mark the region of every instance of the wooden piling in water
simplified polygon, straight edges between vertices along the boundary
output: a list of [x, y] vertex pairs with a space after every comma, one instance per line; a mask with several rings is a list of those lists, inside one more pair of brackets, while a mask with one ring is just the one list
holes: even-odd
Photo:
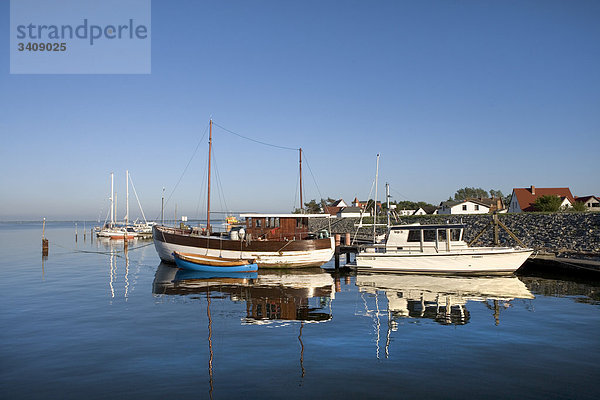
[[46, 221], [44, 217], [43, 219], [43, 223], [42, 242], [42, 256], [47, 257], [48, 255], [48, 247], [49, 249], [48, 241], [45, 237], [45, 223]]
[[341, 235], [339, 234], [335, 234], [335, 252], [334, 256], [335, 260], [335, 268], [338, 269], [339, 267], [340, 250], [341, 244]]

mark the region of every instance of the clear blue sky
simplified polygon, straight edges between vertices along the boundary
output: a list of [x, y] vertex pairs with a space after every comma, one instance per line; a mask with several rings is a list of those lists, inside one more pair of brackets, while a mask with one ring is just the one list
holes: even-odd
[[[367, 198], [374, 177], [376, 153], [380, 153], [380, 188], [389, 181], [395, 199], [440, 203], [465, 185], [500, 190], [509, 195], [513, 187], [569, 186], [574, 195], [600, 194], [599, 162], [600, 130], [600, 1], [152, 1], [152, 73], [148, 75], [9, 75], [9, 1], [0, 0], [0, 30], [6, 39], [0, 42], [0, 188], [0, 220], [51, 218], [73, 220], [105, 218], [110, 187], [109, 172], [115, 171], [121, 218], [124, 212], [124, 171], [129, 168], [148, 217], [158, 217], [163, 186], [170, 196], [212, 117], [219, 125], [255, 139], [288, 147], [302, 147], [315, 180], [304, 164], [305, 198]], [[297, 188], [297, 152], [258, 145], [215, 128], [213, 133], [217, 166], [228, 210], [288, 212], [292, 209]], [[207, 148], [205, 137], [169, 203], [167, 213], [192, 216], [203, 215]], [[218, 210], [225, 207], [214, 188], [213, 205]]]

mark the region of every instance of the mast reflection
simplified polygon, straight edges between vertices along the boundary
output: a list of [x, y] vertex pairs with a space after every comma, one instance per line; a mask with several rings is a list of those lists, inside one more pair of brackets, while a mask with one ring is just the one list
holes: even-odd
[[[385, 357], [389, 356], [390, 335], [392, 331], [397, 331], [400, 319], [430, 319], [442, 325], [464, 325], [470, 323], [471, 315], [467, 308], [467, 302], [472, 301], [483, 302], [492, 312], [495, 324], [499, 326], [501, 310], [510, 307], [510, 302], [515, 299], [533, 299], [534, 295], [528, 290], [526, 285], [515, 276], [503, 277], [475, 277], [441, 276], [386, 274], [359, 274], [356, 278], [356, 284], [361, 294], [365, 310], [364, 315], [373, 319], [376, 332], [377, 359], [381, 351], [379, 347], [380, 337], [381, 315], [387, 316], [387, 330], [385, 344]], [[364, 294], [374, 295], [374, 305], [370, 305]], [[378, 300], [382, 291], [387, 302], [387, 307]]]
[[212, 398], [214, 389], [212, 335], [212, 319], [210, 311], [211, 297], [216, 293], [235, 302], [245, 301], [246, 305], [246, 317], [242, 320], [242, 324], [268, 324], [292, 321], [299, 321], [298, 341], [300, 348], [299, 360], [301, 378], [305, 378], [303, 332], [304, 324], [331, 321], [331, 301], [335, 295], [335, 284], [331, 275], [320, 269], [288, 271], [274, 270], [262, 270], [252, 273], [233, 273], [219, 276], [209, 273], [181, 270], [162, 263], [157, 268], [153, 285], [153, 294], [160, 296], [183, 296], [204, 293], [207, 300], [209, 358], [209, 398]]

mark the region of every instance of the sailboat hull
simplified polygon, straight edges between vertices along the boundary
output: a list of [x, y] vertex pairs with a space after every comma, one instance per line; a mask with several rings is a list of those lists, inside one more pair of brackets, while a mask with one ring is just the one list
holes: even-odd
[[193, 235], [188, 231], [160, 226], [155, 226], [153, 230], [154, 245], [158, 254], [162, 261], [170, 263], [176, 263], [172, 252], [195, 253], [216, 257], [231, 258], [247, 258], [256, 259], [259, 268], [287, 268], [318, 267], [329, 261], [334, 256], [335, 243], [333, 238], [293, 240], [259, 240], [249, 241], [224, 238]]

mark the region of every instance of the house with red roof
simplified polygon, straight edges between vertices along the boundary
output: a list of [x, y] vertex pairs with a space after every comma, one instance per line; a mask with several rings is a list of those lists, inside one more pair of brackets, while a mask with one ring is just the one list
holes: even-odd
[[533, 185], [529, 188], [515, 188], [513, 189], [511, 201], [508, 210], [509, 213], [530, 212], [536, 211], [534, 205], [537, 198], [548, 195], [552, 195], [560, 197], [562, 201], [561, 207], [571, 207], [575, 200], [569, 188], [537, 188]]
[[600, 211], [600, 199], [598, 196], [590, 195], [591, 196], [587, 196], [575, 197], [575, 201], [579, 202], [584, 203], [588, 211]]

